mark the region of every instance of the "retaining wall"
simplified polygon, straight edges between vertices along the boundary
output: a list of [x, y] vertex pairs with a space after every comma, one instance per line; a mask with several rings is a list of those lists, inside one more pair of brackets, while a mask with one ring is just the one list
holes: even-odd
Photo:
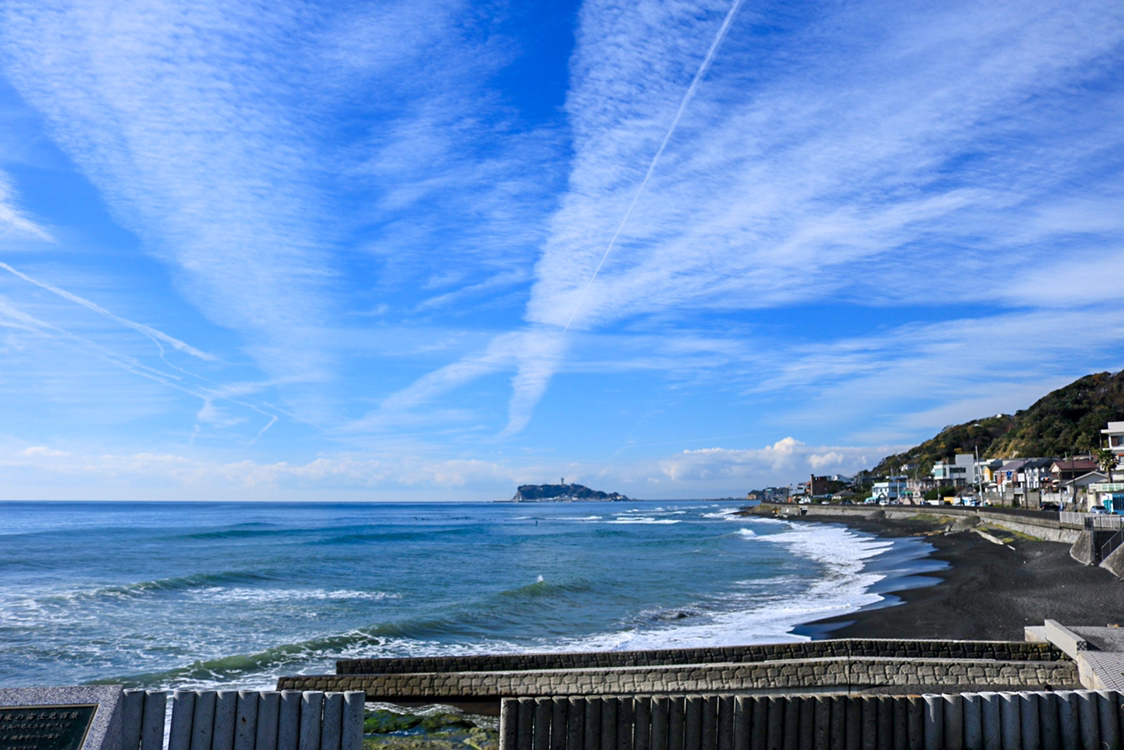
[[959, 517], [978, 516], [982, 521], [1046, 541], [1071, 544], [1077, 541], [1081, 532], [1077, 529], [1063, 527], [1057, 519], [1036, 517], [1030, 513], [1023, 515], [1011, 511], [1001, 512], [979, 508], [967, 508], [952, 506], [865, 506], [769, 504], [763, 504], [759, 507], [777, 511], [778, 515], [795, 516], [833, 516], [837, 517], [856, 516], [870, 519], [885, 518], [896, 520], [906, 520], [921, 515]]
[[558, 670], [537, 670], [366, 675], [356, 674], [282, 677], [278, 682], [278, 690], [365, 691], [368, 700], [419, 702], [494, 700], [515, 696], [597, 696], [601, 695], [735, 692], [823, 692], [904, 691], [917, 686], [940, 690], [980, 688], [1013, 689], [1045, 686], [1078, 686], [1076, 666], [1071, 661], [999, 661], [983, 659], [844, 657], [782, 660], [732, 664], [700, 664]]
[[833, 639], [829, 640], [703, 648], [602, 652], [540, 653], [409, 658], [345, 659], [336, 661], [336, 674], [397, 674], [427, 672], [472, 672], [631, 667], [669, 665], [758, 662], [771, 660], [861, 656], [880, 657], [964, 659], [986, 659], [1008, 661], [1051, 661], [1065, 658], [1061, 652], [1048, 643], [1033, 643], [1014, 641], [963, 641], [900, 639]]
[[984, 512], [979, 512], [979, 517], [987, 523], [1031, 536], [1045, 541], [1072, 544], [1077, 540], [1082, 531], [1075, 529], [1062, 527], [1059, 523], [1030, 518], [1026, 519]]
[[985, 748], [1031, 750], [1119, 749], [1124, 728], [1124, 695], [1113, 691], [1062, 691], [1056, 692], [976, 693], [898, 697], [787, 696], [593, 697], [504, 699], [501, 707], [500, 750], [779, 750], [844, 748], [851, 749], [978, 750]]

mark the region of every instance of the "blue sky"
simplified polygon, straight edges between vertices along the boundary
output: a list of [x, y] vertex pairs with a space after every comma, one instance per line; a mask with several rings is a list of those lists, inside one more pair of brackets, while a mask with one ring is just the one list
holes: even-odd
[[1018, 409], [1087, 372], [1120, 369], [1124, 338], [1124, 6], [1117, 2], [788, 2], [653, 0], [518, 3], [427, 0], [340, 3], [0, 1], [0, 498], [100, 499], [485, 500], [507, 498], [519, 483], [571, 480], [641, 498], [716, 497], [823, 473], [852, 473], [955, 422]]

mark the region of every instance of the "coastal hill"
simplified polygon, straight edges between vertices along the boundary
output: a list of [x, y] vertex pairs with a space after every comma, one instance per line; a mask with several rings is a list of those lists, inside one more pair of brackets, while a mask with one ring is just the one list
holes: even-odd
[[1124, 371], [1115, 374], [1107, 372], [1088, 375], [1043, 397], [1028, 408], [1011, 415], [997, 415], [945, 428], [936, 436], [907, 451], [884, 458], [871, 472], [875, 475], [897, 474], [903, 465], [916, 466], [920, 475], [928, 474], [934, 462], [948, 458], [957, 453], [979, 454], [980, 458], [1061, 457], [1088, 453], [1100, 447], [1101, 431], [1109, 421], [1124, 421]]
[[628, 497], [616, 492], [610, 493], [594, 490], [579, 484], [544, 484], [540, 485], [520, 485], [511, 502], [581, 501], [629, 501]]

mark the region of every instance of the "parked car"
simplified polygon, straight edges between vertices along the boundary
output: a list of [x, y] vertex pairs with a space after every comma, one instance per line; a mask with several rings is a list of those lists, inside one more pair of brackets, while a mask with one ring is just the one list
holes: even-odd
[[1109, 510], [1102, 505], [1095, 505], [1090, 508], [1089, 513], [1096, 515], [1106, 515], [1110, 513]]
[[1047, 501], [1041, 503], [1040, 508], [1041, 510], [1050, 511], [1059, 511], [1060, 509], [1059, 503], [1055, 502]]

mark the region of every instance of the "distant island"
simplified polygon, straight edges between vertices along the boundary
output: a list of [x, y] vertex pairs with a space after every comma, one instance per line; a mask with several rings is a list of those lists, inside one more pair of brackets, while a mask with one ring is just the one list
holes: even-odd
[[591, 489], [583, 485], [577, 484], [543, 484], [539, 485], [520, 485], [510, 502], [550, 502], [555, 501], [566, 502], [579, 501], [588, 502], [611, 501], [629, 501], [628, 497], [616, 492], [608, 493]]

